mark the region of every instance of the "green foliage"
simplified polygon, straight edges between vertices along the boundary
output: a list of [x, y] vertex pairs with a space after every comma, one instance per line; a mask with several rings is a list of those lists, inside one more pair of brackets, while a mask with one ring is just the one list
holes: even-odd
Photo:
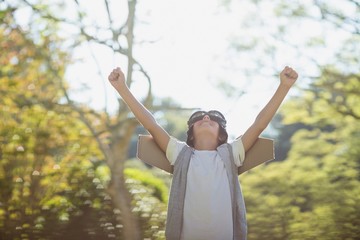
[[65, 105], [60, 111], [59, 102], [62, 96], [56, 81], [63, 75], [66, 58], [65, 53], [53, 51], [56, 42], [45, 38], [35, 43], [29, 39], [27, 33], [15, 25], [9, 13], [0, 28], [0, 44], [5, 51], [0, 58], [1, 65], [0, 72], [0, 90], [2, 94], [0, 113], [2, 117], [0, 128], [1, 143], [0, 152], [0, 239], [81, 239], [85, 238], [94, 239], [99, 238], [106, 239], [112, 236], [121, 235], [117, 229], [109, 229], [109, 224], [116, 226], [116, 216], [113, 212], [112, 204], [101, 183], [95, 180], [101, 177], [96, 175], [96, 165], [87, 159], [99, 159], [99, 152], [88, 131], [78, 119], [76, 114], [69, 112]]
[[143, 235], [144, 238], [159, 239], [165, 239], [165, 227], [167, 211], [167, 196], [168, 189], [160, 179], [155, 177], [149, 170], [142, 170], [127, 168], [125, 171], [127, 185], [133, 197], [133, 210], [140, 218]]
[[168, 188], [163, 181], [155, 177], [154, 175], [149, 172], [145, 172], [141, 170], [137, 169], [126, 168], [124, 172], [127, 178], [130, 178], [138, 181], [143, 185], [153, 189], [153, 193], [152, 194], [162, 202], [167, 203], [168, 197]]

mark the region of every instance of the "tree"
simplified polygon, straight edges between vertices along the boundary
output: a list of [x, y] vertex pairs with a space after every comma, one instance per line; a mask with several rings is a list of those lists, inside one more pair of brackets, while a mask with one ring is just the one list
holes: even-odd
[[[4, 5], [13, 11], [15, 16], [20, 16], [17, 12], [26, 11], [30, 14], [27, 20], [14, 18], [20, 22], [25, 22], [24, 26], [35, 39], [47, 32], [64, 34], [64, 26], [71, 26], [71, 33], [65, 31], [66, 38], [62, 38], [62, 44], [55, 46], [68, 53], [69, 63], [73, 58], [67, 49], [76, 49], [86, 46], [100, 46], [110, 51], [116, 56], [127, 60], [127, 84], [131, 89], [134, 78], [147, 82], [148, 90], [143, 102], [146, 107], [155, 113], [163, 109], [153, 100], [150, 77], [134, 55], [135, 40], [134, 32], [136, 21], [136, 11], [137, 1], [129, 1], [125, 4], [120, 4], [121, 12], [127, 15], [119, 20], [119, 9], [116, 1], [104, 1], [101, 7], [106, 17], [106, 22], [98, 21], [92, 22], [90, 15], [86, 10], [86, 2], [76, 1], [68, 1], [58, 5], [51, 5], [41, 1], [30, 2], [26, 0], [16, 2], [4, 1]], [[72, 90], [65, 81], [65, 76], [66, 68], [53, 72], [52, 81], [53, 90], [59, 94], [60, 98], [53, 102], [59, 104], [58, 113], [69, 114], [81, 120], [95, 140], [100, 156], [98, 158], [105, 162], [109, 170], [110, 179], [106, 188], [114, 208], [121, 213], [121, 217], [116, 218], [121, 229], [115, 229], [122, 233], [124, 239], [139, 239], [148, 234], [142, 227], [143, 221], [141, 211], [135, 211], [137, 208], [132, 191], [126, 183], [125, 168], [124, 162], [128, 159], [128, 152], [138, 128], [138, 123], [130, 113], [125, 104], [119, 99], [117, 103], [118, 107], [116, 113], [110, 113], [106, 106], [103, 111], [94, 110], [89, 106], [76, 101], [73, 97]], [[180, 106], [170, 103], [166, 109], [179, 110]], [[62, 11], [68, 11], [67, 18], [62, 17]], [[42, 101], [43, 107], [47, 107], [48, 101]], [[98, 63], [95, 55], [94, 61]]]
[[[102, 200], [106, 194], [102, 189], [97, 187], [102, 185], [93, 179], [102, 179], [94, 170], [94, 165], [88, 163], [88, 159], [100, 159], [100, 153], [97, 148], [89, 133], [77, 119], [77, 115], [60, 105], [62, 94], [52, 81], [62, 75], [64, 67], [67, 61], [67, 54], [58, 50], [57, 45], [59, 41], [55, 34], [45, 33], [34, 42], [27, 34], [14, 20], [13, 16], [15, 9], [9, 8], [2, 12], [2, 23], [0, 27], [0, 44], [2, 49], [6, 49], [1, 56], [0, 90], [2, 97], [0, 101], [2, 120], [0, 126], [1, 139], [0, 156], [0, 184], [1, 188], [0, 201], [0, 225], [1, 239], [33, 238], [52, 239], [57, 239], [66, 233], [74, 235], [72, 237], [87, 236], [86, 228], [80, 229], [69, 229], [68, 221], [72, 222], [76, 219], [85, 218], [89, 221], [79, 222], [85, 224], [89, 232], [94, 231], [93, 237], [106, 239], [110, 233], [106, 228], [100, 225], [99, 219], [115, 225], [116, 219], [111, 207], [111, 202]], [[95, 210], [94, 205], [103, 209], [103, 213]]]
[[[124, 127], [126, 133], [128, 124], [136, 126], [134, 119], [127, 119], [125, 105], [122, 110], [121, 123], [104, 113], [100, 113], [71, 101], [64, 76], [65, 69], [71, 57], [63, 51], [63, 39], [58, 37], [58, 22], [53, 22], [32, 16], [35, 27], [25, 30], [17, 22], [15, 17], [21, 9], [6, 4], [7, 8], [1, 13], [0, 46], [5, 50], [0, 59], [1, 65], [0, 72], [1, 114], [3, 118], [0, 127], [1, 136], [0, 161], [0, 226], [1, 238], [13, 238], [22, 237], [52, 239], [72, 239], [87, 238], [94, 239], [121, 238], [125, 236], [157, 237], [162, 239], [166, 214], [166, 187], [149, 173], [144, 180], [143, 174], [134, 170], [120, 173], [104, 164], [108, 149], [113, 148], [113, 151], [124, 151], [122, 155], [116, 156], [113, 160], [118, 157], [122, 158], [122, 168], [127, 155], [127, 147], [121, 145], [122, 141], [132, 141], [132, 135], [126, 139], [117, 131]], [[110, 180], [111, 172], [122, 175], [124, 179], [114, 179], [122, 183], [129, 196], [129, 202], [117, 201], [114, 205], [114, 197], [105, 189]], [[137, 219], [138, 229], [129, 229], [127, 216], [120, 208], [119, 204], [123, 204]], [[116, 143], [121, 144], [120, 149], [108, 144], [112, 133]], [[102, 126], [116, 132], [102, 132], [94, 137]], [[100, 126], [92, 123], [99, 119], [104, 123]], [[41, 14], [46, 14], [49, 9], [44, 5]], [[37, 9], [39, 5], [29, 5]]]

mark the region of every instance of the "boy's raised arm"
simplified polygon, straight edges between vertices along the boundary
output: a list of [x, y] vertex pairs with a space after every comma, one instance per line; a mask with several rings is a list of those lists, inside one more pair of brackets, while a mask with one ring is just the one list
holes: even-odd
[[130, 109], [133, 113], [137, 119], [152, 136], [157, 144], [163, 152], [165, 152], [170, 138], [169, 134], [158, 124], [153, 116], [134, 96], [129, 89], [126, 84], [124, 73], [122, 72], [120, 68], [117, 68], [112, 71], [108, 77], [109, 80], [112, 85], [117, 91]]
[[288, 92], [297, 79], [298, 75], [296, 71], [291, 68], [286, 66], [280, 74], [280, 83], [276, 91], [270, 100], [257, 116], [253, 124], [249, 127], [241, 138], [244, 146], [245, 152], [250, 149], [260, 135], [265, 129], [268, 125], [274, 116]]

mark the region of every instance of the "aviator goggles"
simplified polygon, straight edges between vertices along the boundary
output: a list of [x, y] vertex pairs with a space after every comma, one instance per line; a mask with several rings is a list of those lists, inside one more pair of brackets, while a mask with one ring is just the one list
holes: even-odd
[[221, 127], [225, 129], [226, 127], [226, 122], [225, 118], [221, 112], [214, 110], [210, 110], [212, 111], [198, 111], [192, 114], [189, 119], [187, 123], [190, 128], [195, 122], [202, 120], [205, 115], [208, 115], [210, 119], [211, 120], [217, 122]]

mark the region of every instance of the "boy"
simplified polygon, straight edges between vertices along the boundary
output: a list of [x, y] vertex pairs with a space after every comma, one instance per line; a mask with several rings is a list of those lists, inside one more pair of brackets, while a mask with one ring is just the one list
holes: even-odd
[[188, 137], [186, 143], [178, 140], [168, 134], [156, 121], [152, 114], [135, 98], [126, 85], [125, 77], [120, 68], [113, 69], [108, 78], [110, 82], [117, 91], [138, 120], [152, 136], [159, 147], [166, 155], [174, 170], [169, 202], [166, 229], [166, 239], [217, 239], [221, 240], [232, 239], [246, 240], [247, 230], [245, 211], [245, 205], [237, 175], [237, 168], [242, 165], [247, 150], [249, 150], [270, 122], [290, 89], [299, 76], [292, 68], [286, 66], [280, 74], [280, 83], [274, 95], [258, 115], [252, 125], [247, 129], [243, 135], [230, 143], [227, 143], [226, 121], [224, 116], [216, 110], [208, 111], [198, 111], [192, 114], [188, 122]]

